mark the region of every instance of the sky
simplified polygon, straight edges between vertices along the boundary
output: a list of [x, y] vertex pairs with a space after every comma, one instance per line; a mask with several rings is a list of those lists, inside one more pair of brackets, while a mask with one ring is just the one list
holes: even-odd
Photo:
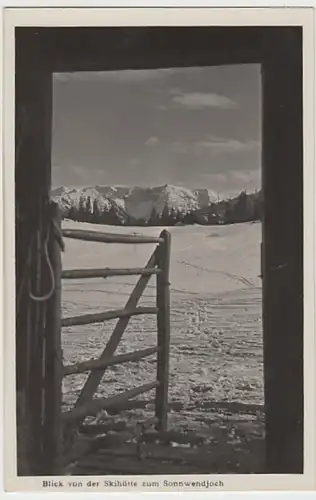
[[196, 68], [181, 68], [146, 70], [130, 70], [96, 73], [55, 74], [53, 84], [52, 185], [74, 187], [101, 185], [153, 186], [172, 184], [193, 189], [206, 187], [221, 194], [232, 194], [244, 189], [250, 191], [260, 188], [261, 166], [261, 76], [259, 64]]

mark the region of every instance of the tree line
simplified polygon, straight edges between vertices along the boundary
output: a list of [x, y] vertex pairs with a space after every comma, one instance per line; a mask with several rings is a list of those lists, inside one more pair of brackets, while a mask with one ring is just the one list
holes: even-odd
[[105, 206], [101, 208], [96, 198], [92, 200], [90, 196], [86, 197], [80, 196], [78, 207], [73, 205], [71, 206], [69, 210], [66, 210], [64, 214], [64, 218], [68, 218], [75, 221], [82, 222], [88, 222], [97, 224], [116, 225], [122, 225], [122, 220], [119, 216], [114, 204], [111, 204], [109, 208]]
[[148, 219], [136, 219], [126, 214], [123, 210], [119, 211], [118, 207], [111, 203], [109, 207], [101, 207], [97, 200], [90, 197], [81, 196], [79, 202], [78, 207], [72, 205], [69, 210], [64, 211], [63, 217], [80, 222], [88, 222], [96, 224], [115, 225], [152, 226], [167, 226], [196, 224], [209, 225], [230, 224], [260, 220], [262, 215], [262, 197], [260, 192], [248, 194], [243, 190], [237, 197], [211, 203], [210, 205], [202, 209], [194, 210], [183, 212], [175, 208], [169, 208], [166, 204], [160, 214], [154, 207]]

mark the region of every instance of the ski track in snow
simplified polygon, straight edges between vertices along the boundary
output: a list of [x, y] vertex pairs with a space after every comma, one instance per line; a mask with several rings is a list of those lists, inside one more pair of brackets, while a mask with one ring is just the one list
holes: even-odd
[[253, 283], [246, 279], [245, 277], [236, 275], [223, 271], [210, 269], [200, 266], [191, 264], [187, 262], [183, 261], [177, 261], [178, 263], [183, 264], [186, 266], [194, 268], [199, 269], [206, 272], [213, 273], [221, 274], [223, 275], [241, 282], [246, 285], [252, 287], [254, 286]]
[[[263, 361], [261, 284], [258, 274], [261, 224], [242, 224], [231, 226], [216, 227], [194, 226], [170, 228], [172, 239], [171, 262], [171, 336], [169, 401], [182, 401], [184, 408], [180, 416], [188, 427], [193, 426], [200, 420], [203, 403], [218, 402], [236, 402], [263, 405]], [[68, 316], [123, 307], [138, 277], [116, 277], [107, 279], [65, 280], [63, 284], [63, 315]], [[121, 267], [144, 265], [155, 246], [147, 245], [107, 245], [83, 242], [67, 239], [63, 263], [64, 268]], [[98, 324], [64, 328], [62, 339], [65, 365], [98, 357], [104, 348], [116, 323], [115, 320]], [[155, 357], [151, 356], [138, 362], [132, 362], [108, 368], [99, 387], [98, 397], [109, 396], [155, 379], [156, 373]], [[152, 316], [138, 316], [131, 319], [117, 350], [122, 353], [156, 345], [156, 318]], [[88, 374], [67, 376], [64, 380], [64, 404], [67, 409], [75, 402]], [[63, 221], [66, 227], [129, 233], [135, 232], [135, 228], [107, 227]], [[153, 276], [138, 305], [155, 305], [155, 279]], [[143, 228], [142, 234], [159, 234], [161, 228]], [[152, 399], [154, 392], [140, 396], [140, 399]], [[181, 251], [181, 261], [177, 257]]]

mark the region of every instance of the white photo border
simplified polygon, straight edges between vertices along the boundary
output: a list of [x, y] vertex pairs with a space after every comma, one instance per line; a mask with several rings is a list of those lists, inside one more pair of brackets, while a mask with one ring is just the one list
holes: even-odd
[[[4, 134], [3, 177], [4, 181], [4, 358], [4, 394], [5, 398], [4, 419], [4, 467], [4, 485], [7, 492], [28, 491], [53, 492], [57, 489], [42, 488], [42, 481], [51, 477], [18, 477], [16, 471], [15, 366], [15, 300], [15, 245], [14, 235], [15, 219], [14, 186], [14, 32], [15, 26], [152, 26], [201, 26], [212, 25], [231, 26], [272, 25], [276, 26], [289, 25], [303, 26], [303, 98], [304, 142], [304, 414], [304, 452], [305, 472], [301, 475], [207, 475], [190, 476], [194, 482], [206, 479], [212, 481], [223, 480], [225, 487], [211, 491], [234, 491], [311, 490], [315, 488], [315, 434], [316, 411], [315, 398], [316, 391], [315, 348], [315, 283], [312, 279], [315, 275], [315, 191], [315, 35], [314, 31], [315, 13], [313, 8], [202, 8], [152, 8], [9, 8], [4, 10], [4, 72], [3, 100]], [[138, 486], [130, 492], [161, 491], [171, 492], [171, 488], [147, 489]], [[149, 480], [151, 476], [125, 476], [126, 480], [141, 483], [143, 478]], [[127, 492], [121, 488], [104, 488], [93, 492]], [[58, 491], [74, 492], [74, 488], [68, 487], [64, 476], [53, 479], [64, 481], [65, 487]], [[85, 483], [89, 480], [100, 480], [99, 476], [77, 478]], [[162, 484], [164, 477], [181, 481], [181, 476], [158, 476]], [[87, 486], [75, 492], [91, 492]], [[180, 489], [192, 493], [195, 489]]]

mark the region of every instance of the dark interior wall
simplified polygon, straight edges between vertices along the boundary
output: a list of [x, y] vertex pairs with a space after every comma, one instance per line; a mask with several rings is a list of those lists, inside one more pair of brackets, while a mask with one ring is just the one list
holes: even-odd
[[262, 183], [265, 201], [263, 225], [264, 245], [263, 313], [265, 371], [265, 401], [267, 416], [267, 434], [270, 444], [267, 448], [269, 468], [281, 472], [303, 472], [303, 271], [303, 112], [302, 89], [302, 31], [299, 27], [277, 31], [267, 37], [265, 44], [265, 60], [263, 66], [263, 176]]
[[16, 46], [15, 116], [16, 120], [15, 133], [15, 155], [16, 159], [15, 176], [16, 237], [16, 372], [18, 405], [17, 409], [18, 427], [23, 436], [18, 442], [18, 456], [25, 457], [18, 462], [18, 470], [21, 475], [40, 473], [42, 459], [41, 413], [42, 409], [41, 394], [43, 384], [41, 362], [43, 354], [43, 341], [45, 334], [45, 323], [46, 303], [36, 303], [30, 299], [29, 288], [35, 295], [40, 295], [45, 288], [45, 270], [43, 273], [43, 257], [38, 250], [45, 237], [45, 214], [49, 199], [51, 148], [52, 86], [52, 77], [44, 61], [35, 37], [28, 37], [27, 41], [17, 33]]
[[248, 63], [260, 62], [263, 37], [265, 28], [249, 27], [141, 27], [117, 27], [110, 28], [94, 27], [76, 28], [37, 28], [36, 32], [42, 48], [54, 71], [58, 72], [83, 71], [101, 71], [118, 69], [141, 68], [182, 67]]
[[[263, 286], [265, 393], [267, 413], [267, 472], [302, 472], [303, 392], [303, 260], [303, 213], [302, 96], [302, 31], [300, 27], [177, 28], [39, 28], [16, 28], [16, 202], [17, 208], [16, 235], [16, 248], [17, 290], [22, 284], [31, 234], [43, 228], [50, 181], [51, 101], [51, 73], [63, 71], [91, 71], [130, 68], [147, 68], [251, 63], [261, 62], [263, 66], [263, 188], [264, 199], [263, 246]], [[42, 333], [36, 318], [46, 313], [41, 308], [34, 310], [27, 293], [23, 293], [17, 319], [17, 377], [18, 389], [26, 394], [25, 407], [33, 423], [30, 434], [35, 433], [38, 420], [35, 414], [39, 404], [38, 362]], [[32, 251], [34, 271], [41, 265], [37, 251]], [[41, 450], [36, 446], [32, 453], [41, 459]]]

